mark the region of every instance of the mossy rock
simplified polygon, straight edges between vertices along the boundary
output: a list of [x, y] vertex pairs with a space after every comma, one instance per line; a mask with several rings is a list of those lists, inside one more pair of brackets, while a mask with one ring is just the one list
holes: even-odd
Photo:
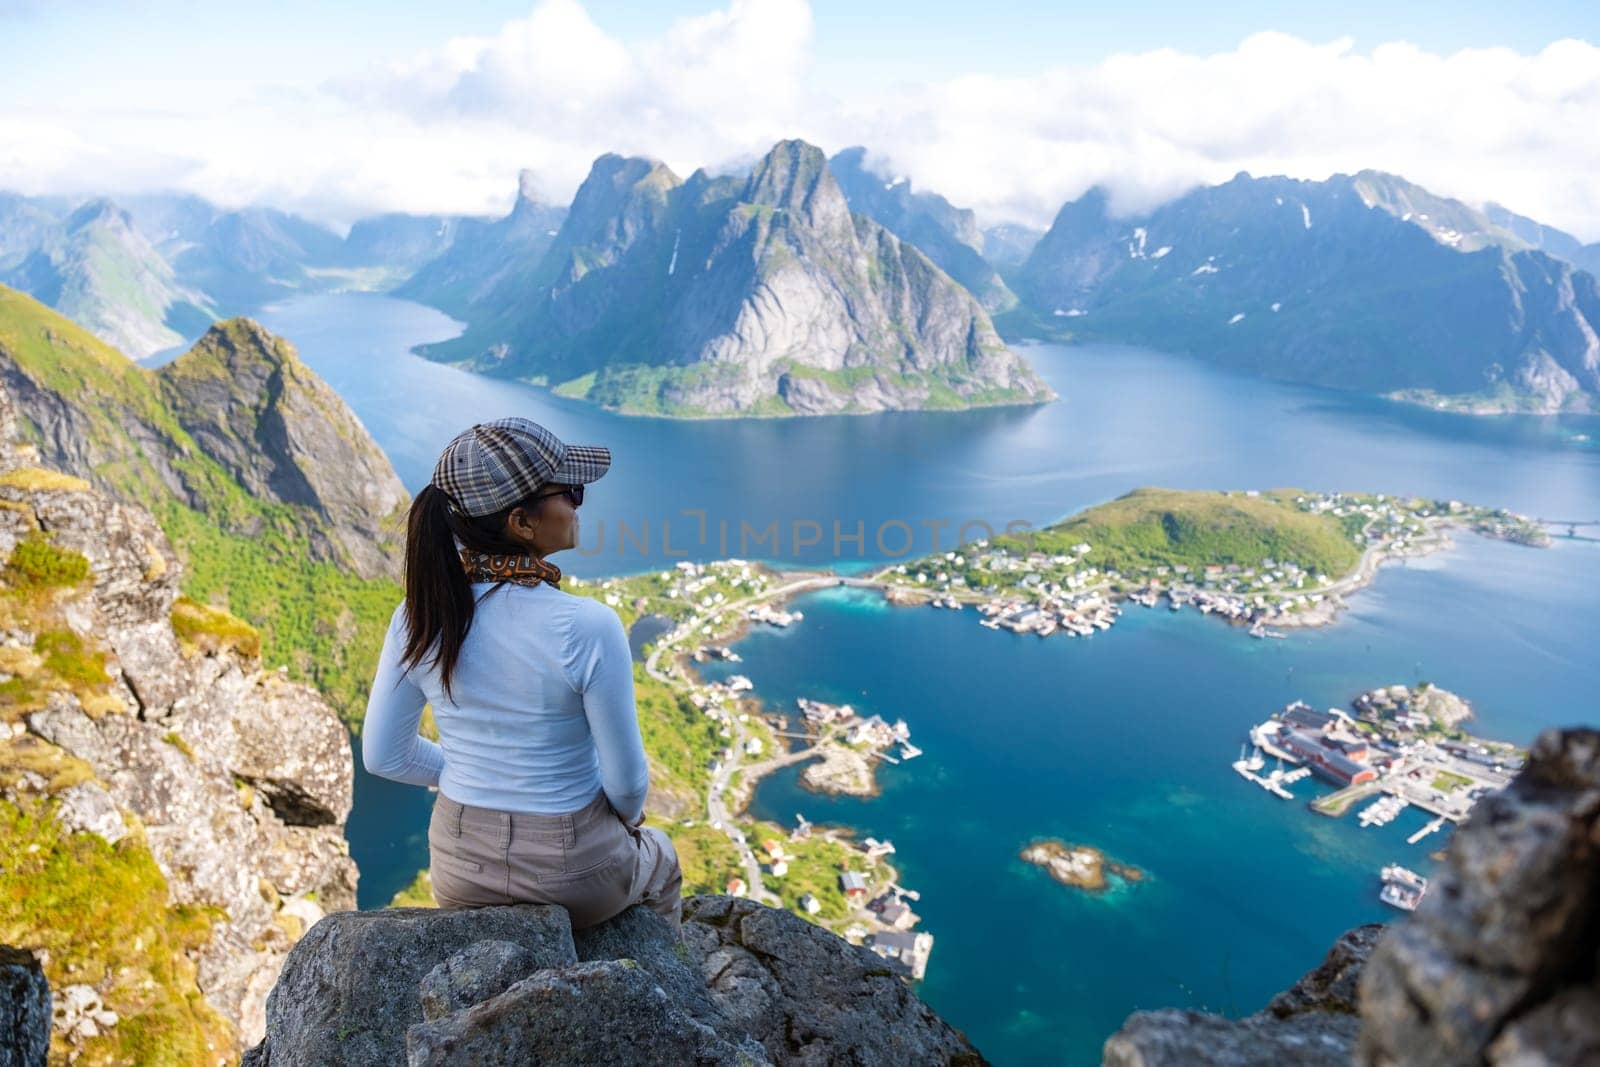
[[172, 625], [185, 653], [203, 652], [212, 654], [225, 650], [233, 650], [251, 658], [258, 658], [261, 653], [261, 633], [246, 621], [223, 609], [203, 604], [187, 596], [180, 596], [174, 601], [171, 613]]
[[82, 554], [57, 547], [42, 535], [34, 535], [16, 544], [6, 565], [7, 576], [13, 583], [38, 587], [67, 587], [77, 585], [88, 578], [90, 571], [89, 561]]

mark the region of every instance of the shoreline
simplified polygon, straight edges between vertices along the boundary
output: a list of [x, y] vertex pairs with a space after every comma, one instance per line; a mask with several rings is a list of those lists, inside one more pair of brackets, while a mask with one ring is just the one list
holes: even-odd
[[[991, 552], [988, 570], [1020, 575], [1001, 589], [952, 587], [936, 552], [902, 564], [890, 562], [852, 577], [831, 567], [755, 567], [765, 574], [765, 588], [710, 605], [690, 608], [650, 654], [646, 665], [663, 682], [672, 675], [694, 687], [715, 687], [698, 670], [695, 654], [706, 646], [731, 646], [750, 636], [762, 611], [781, 613], [801, 595], [837, 587], [869, 589], [893, 605], [956, 608], [979, 603], [982, 615], [1011, 610], [1006, 628], [1047, 637], [1056, 627], [1033, 629], [1022, 615], [1030, 601], [1068, 613], [1061, 618], [1076, 620], [1077, 632], [1093, 633], [1076, 613], [1079, 607], [1093, 614], [1099, 629], [1108, 629], [1127, 601], [1153, 606], [1158, 595], [1167, 595], [1174, 611], [1186, 603], [1249, 631], [1251, 637], [1283, 637], [1265, 626], [1305, 629], [1334, 624], [1349, 605], [1346, 598], [1369, 586], [1386, 563], [1427, 556], [1455, 546], [1452, 531], [1464, 529], [1488, 538], [1542, 546], [1552, 543], [1543, 528], [1519, 515], [1450, 503], [1448, 512], [1416, 514], [1419, 504], [1380, 507], [1383, 517], [1409, 516], [1413, 526], [1374, 530], [1377, 518], [1349, 534], [1362, 545], [1353, 567], [1339, 577], [1307, 589], [1272, 572], [1264, 583], [1240, 586], [1230, 578], [1241, 570], [1235, 564], [1224, 578], [1220, 565], [1177, 568], [1172, 586], [1163, 581], [1169, 569], [1152, 565], [1129, 580], [1113, 570], [1072, 593], [1038, 587], [1047, 560], [1035, 552], [1018, 561], [1001, 548], [999, 558], [1014, 560], [1003, 569], [995, 566]], [[825, 718], [799, 725], [805, 736], [797, 747], [792, 715], [770, 708], [753, 691], [732, 700], [734, 733], [725, 752], [726, 767], [716, 768], [707, 802], [712, 822], [743, 849], [752, 898], [781, 900], [762, 880], [759, 862], [751, 857], [738, 821], [758, 822], [749, 809], [762, 782], [781, 767], [804, 762], [810, 765], [800, 778], [801, 787], [822, 795], [854, 795], [870, 800], [881, 795], [875, 745], [864, 751], [842, 745]], [[874, 871], [887, 871], [890, 877], [875, 904], [904, 894], [877, 841], [873, 851], [854, 840], [859, 828], [842, 822], [824, 835]], [[865, 789], [831, 788], [818, 782], [814, 768], [830, 764], [830, 744], [851, 755], [845, 781], [866, 782]], [[859, 937], [892, 930], [854, 895], [845, 918], [830, 920], [829, 926], [846, 924]], [[750, 715], [769, 729], [773, 756], [745, 764], [747, 731], [740, 721]], [[936, 574], [943, 588], [896, 581], [896, 576], [910, 574], [916, 565]], [[812, 834], [811, 825], [800, 815], [791, 839]], [[924, 965], [932, 935], [918, 935], [918, 953]], [[719, 561], [690, 565], [689, 574], [711, 573]], [[785, 627], [804, 620], [799, 612], [796, 618], [772, 619], [769, 624]], [[663, 653], [670, 658], [666, 675], [658, 672], [655, 663]], [[1001, 628], [1000, 618], [984, 619], [987, 628]], [[1187, 578], [1205, 572], [1204, 588]], [[1286, 572], [1291, 579], [1305, 572], [1291, 566]], [[927, 575], [916, 573], [918, 583], [927, 583]]]
[[[1268, 624], [1288, 629], [1307, 630], [1335, 624], [1349, 607], [1347, 597], [1370, 586], [1385, 564], [1426, 557], [1456, 547], [1451, 531], [1464, 531], [1493, 540], [1508, 540], [1477, 529], [1461, 518], [1443, 517], [1426, 520], [1432, 537], [1398, 549], [1384, 545], [1366, 548], [1354, 569], [1328, 585], [1324, 600], [1303, 611], [1273, 615]], [[765, 595], [752, 598], [742, 606], [747, 609], [761, 605], [781, 607], [804, 595], [824, 589], [842, 587], [872, 590], [894, 607], [928, 607], [943, 596], [974, 605], [995, 598], [995, 594], [964, 590], [957, 592], [906, 589], [881, 577], [897, 565], [888, 564], [862, 577], [852, 577], [827, 568], [799, 568], [774, 572], [777, 588]], [[763, 779], [789, 763], [779, 763], [741, 774], [740, 782], [731, 792], [734, 815], [749, 818], [749, 804]], [[748, 636], [754, 625], [742, 609], [711, 631], [697, 637], [701, 644], [731, 645]], [[876, 762], [870, 760], [871, 792], [853, 795], [869, 800], [881, 795]], [[697, 680], [704, 682], [689, 655], [679, 653], [683, 668]], [[1106, 591], [1107, 599], [1121, 605], [1133, 600], [1133, 593]], [[839, 791], [813, 787], [801, 781], [802, 788], [822, 796], [842, 795]], [[1219, 620], [1236, 629], [1248, 629], [1250, 622], [1218, 616]], [[785, 738], [785, 754], [792, 754], [796, 748]]]

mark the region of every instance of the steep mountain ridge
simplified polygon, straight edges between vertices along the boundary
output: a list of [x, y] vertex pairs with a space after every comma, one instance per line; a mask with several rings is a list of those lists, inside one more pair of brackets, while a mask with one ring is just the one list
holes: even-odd
[[[526, 292], [533, 284], [525, 273], [539, 263], [559, 231], [568, 209], [551, 205], [539, 198], [536, 175], [526, 170], [519, 175], [519, 192], [511, 213], [495, 221], [462, 219], [449, 246], [419, 266], [415, 273], [395, 290], [396, 295], [435, 306], [457, 317], [470, 317], [482, 306], [494, 306], [515, 301], [518, 292]], [[358, 236], [353, 228], [350, 241]]]
[[918, 249], [977, 298], [990, 313], [1009, 310], [1018, 300], [997, 272], [1001, 264], [986, 260], [986, 235], [972, 210], [957, 208], [941, 195], [925, 191], [914, 192], [910, 181], [901, 177], [887, 181], [866, 166], [867, 149], [857, 146], [840, 151], [829, 160], [829, 166], [853, 211], [869, 216]]
[[189, 352], [156, 371], [144, 369], [21, 293], [0, 288], [0, 377], [21, 401], [25, 430], [38, 442], [47, 463], [84, 474], [107, 491], [153, 504], [157, 495], [176, 490], [190, 506], [245, 534], [259, 532], [259, 519], [233, 508], [227, 484], [237, 485], [256, 503], [309, 509], [317, 520], [300, 524], [314, 559], [344, 562], [366, 577], [398, 573], [397, 513], [409, 498], [393, 469], [343, 400], [300, 361], [291, 345], [245, 319], [217, 323]]
[[[167, 406], [195, 443], [253, 497], [308, 508], [318, 516], [312, 550], [347, 559], [365, 576], [398, 573], [398, 514], [410, 498], [388, 460], [341, 397], [302, 362], [291, 345], [246, 318], [216, 324], [187, 353], [156, 371]], [[324, 540], [331, 540], [338, 548], [316, 548]]]
[[796, 140], [779, 143], [744, 180], [698, 172], [685, 183], [658, 161], [607, 155], [596, 161], [522, 299], [475, 322], [464, 337], [429, 349], [438, 358], [466, 360], [476, 369], [558, 383], [563, 392], [626, 411], [672, 414], [787, 414], [1038, 402], [1054, 395], [999, 339], [981, 306], [920, 252], [865, 215], [853, 214], [820, 149]]
[[1387, 175], [1366, 172], [1317, 182], [1240, 175], [1224, 185], [1196, 190], [1141, 217], [1112, 218], [1104, 192], [1096, 189], [1064, 207], [1020, 274], [1021, 289], [1048, 333], [1153, 344], [1270, 377], [1480, 409], [1551, 411], [1593, 409], [1600, 401], [1600, 282], [1567, 263], [1531, 249], [1466, 208]]

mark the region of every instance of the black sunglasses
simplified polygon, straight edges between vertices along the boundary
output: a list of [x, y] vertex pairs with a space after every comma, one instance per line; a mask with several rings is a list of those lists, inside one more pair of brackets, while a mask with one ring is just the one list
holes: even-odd
[[574, 507], [582, 506], [584, 498], [584, 484], [577, 484], [564, 487], [554, 492], [542, 494], [533, 498], [536, 502], [549, 497], [565, 496]]

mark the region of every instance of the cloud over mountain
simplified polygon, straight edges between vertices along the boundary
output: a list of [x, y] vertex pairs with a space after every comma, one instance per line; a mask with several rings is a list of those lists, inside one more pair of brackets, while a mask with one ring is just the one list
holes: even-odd
[[512, 174], [532, 166], [554, 200], [570, 195], [598, 154], [614, 151], [655, 156], [681, 172], [754, 158], [777, 138], [802, 137], [830, 148], [871, 145], [870, 164], [977, 209], [984, 219], [1046, 223], [1061, 203], [1098, 183], [1112, 189], [1114, 208], [1141, 211], [1198, 183], [1224, 180], [1239, 170], [1314, 178], [1371, 167], [1404, 174], [1430, 188], [1474, 202], [1493, 199], [1592, 239], [1600, 237], [1600, 142], [1581, 133], [1600, 126], [1600, 47], [1566, 39], [1527, 54], [1499, 47], [1441, 54], [1401, 42], [1360, 50], [1348, 39], [1316, 43], [1273, 31], [1251, 35], [1230, 50], [1201, 55], [1164, 48], [1016, 75], [967, 74], [879, 91], [816, 77], [812, 12], [805, 0], [741, 0], [628, 39], [601, 27], [577, 0], [545, 0], [488, 35], [454, 38], [376, 68], [332, 71], [308, 84], [283, 86], [265, 69], [245, 69], [231, 91], [140, 99], [141, 87], [128, 86], [120, 99], [0, 112], [0, 185], [32, 192], [75, 188], [93, 176], [99, 192], [171, 183], [230, 204], [260, 199], [342, 220], [376, 210], [499, 212]]

